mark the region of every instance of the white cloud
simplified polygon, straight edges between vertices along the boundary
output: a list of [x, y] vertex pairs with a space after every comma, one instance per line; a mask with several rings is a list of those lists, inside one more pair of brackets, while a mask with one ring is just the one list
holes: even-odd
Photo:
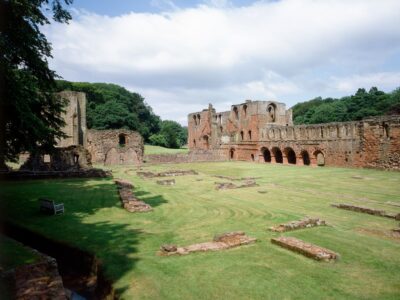
[[390, 90], [399, 85], [400, 61], [392, 59], [400, 54], [400, 0], [351, 0], [329, 0], [323, 1], [303, 0], [260, 1], [246, 7], [233, 7], [230, 1], [216, 0], [207, 1], [195, 8], [178, 9], [172, 1], [165, 0], [152, 3], [169, 6], [172, 10], [160, 14], [140, 13], [131, 13], [117, 17], [101, 16], [85, 12], [77, 15], [69, 26], [54, 24], [47, 28], [47, 35], [54, 45], [52, 67], [68, 80], [105, 81], [118, 83], [140, 92], [163, 118], [184, 119], [191, 110], [212, 101], [218, 109], [224, 103], [223, 110], [229, 109], [228, 104], [254, 98], [260, 99], [273, 98], [289, 104], [315, 96], [353, 92], [366, 83]]

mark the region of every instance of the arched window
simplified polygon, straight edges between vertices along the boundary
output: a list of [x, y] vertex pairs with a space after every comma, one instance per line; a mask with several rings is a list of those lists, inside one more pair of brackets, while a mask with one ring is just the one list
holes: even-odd
[[276, 120], [276, 108], [275, 104], [272, 103], [267, 106], [267, 121], [270, 122], [275, 122]]
[[203, 136], [204, 147], [205, 149], [209, 149], [209, 137], [206, 135]]
[[234, 155], [235, 151], [232, 147], [230, 150], [229, 156], [231, 160], [234, 159]]
[[126, 143], [126, 138], [125, 134], [119, 134], [119, 145], [120, 147], [124, 147]]
[[220, 131], [222, 134], [223, 130], [223, 127], [221, 125], [220, 127]]
[[198, 123], [199, 124], [201, 124], [201, 119], [200, 114], [197, 115]]
[[250, 141], [252, 140], [252, 133], [250, 129], [248, 132], [248, 136]]
[[238, 108], [236, 106], [233, 108], [234, 116], [235, 114], [235, 119], [238, 120], [239, 118]]
[[255, 159], [255, 158], [254, 154], [251, 154], [251, 160], [254, 161]]
[[193, 144], [195, 148], [196, 146], [196, 141], [197, 140], [193, 139]]
[[197, 125], [197, 120], [196, 115], [193, 115], [194, 124]]
[[244, 116], [246, 117], [247, 115], [247, 107], [246, 103], [243, 107]]
[[244, 139], [244, 133], [242, 130], [240, 133], [240, 138], [242, 142]]

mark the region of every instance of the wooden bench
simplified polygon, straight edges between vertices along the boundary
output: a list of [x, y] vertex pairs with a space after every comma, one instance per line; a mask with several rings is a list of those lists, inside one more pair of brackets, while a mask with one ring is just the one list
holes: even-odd
[[40, 211], [43, 212], [49, 213], [53, 215], [60, 214], [64, 213], [64, 204], [62, 203], [57, 203], [57, 204], [52, 200], [47, 199], [43, 198], [39, 198], [40, 204]]

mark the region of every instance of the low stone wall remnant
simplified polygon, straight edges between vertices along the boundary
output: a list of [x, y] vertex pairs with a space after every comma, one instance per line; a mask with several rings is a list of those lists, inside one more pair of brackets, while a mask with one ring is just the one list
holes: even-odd
[[118, 190], [119, 195], [123, 206], [127, 211], [132, 212], [147, 212], [152, 210], [152, 207], [148, 204], [142, 201], [141, 201], [135, 197], [132, 191], [133, 185], [130, 183], [124, 180], [117, 179], [115, 182], [117, 184]]
[[170, 186], [175, 185], [175, 179], [167, 179], [165, 180], [159, 180], [158, 179], [157, 184], [161, 185], [165, 185]]
[[141, 177], [147, 178], [164, 177], [187, 176], [185, 175], [198, 175], [198, 173], [196, 171], [192, 170], [169, 170], [167, 171], [155, 173], [148, 171], [141, 171], [137, 172], [137, 175]]
[[248, 187], [252, 187], [259, 186], [256, 182], [255, 180], [245, 180], [244, 183], [240, 184], [241, 185], [236, 185], [232, 183], [227, 183], [215, 182], [216, 186], [216, 190], [235, 189]]
[[14, 171], [0, 172], [0, 180], [17, 180], [40, 179], [49, 179], [72, 178], [101, 178], [112, 177], [112, 172], [110, 171], [99, 169], [83, 169], [79, 170], [59, 171]]
[[278, 238], [271, 238], [271, 242], [282, 247], [301, 254], [307, 257], [309, 257], [319, 261], [328, 261], [335, 260], [339, 258], [338, 254], [328, 249], [317, 246], [292, 237], [280, 237]]
[[325, 221], [318, 218], [305, 218], [305, 219], [297, 221], [293, 221], [285, 224], [280, 224], [279, 226], [271, 227], [270, 228], [271, 231], [279, 232], [283, 232], [290, 231], [298, 229], [309, 228], [319, 226], [325, 226], [326, 222]]
[[164, 256], [177, 255], [186, 255], [193, 252], [218, 251], [249, 244], [256, 242], [256, 238], [248, 237], [245, 233], [241, 231], [235, 232], [230, 232], [219, 235], [215, 237], [212, 242], [207, 242], [196, 244], [191, 245], [184, 247], [179, 247], [175, 245], [162, 245], [160, 248], [159, 254]]
[[333, 204], [330, 206], [334, 207], [347, 210], [359, 212], [373, 215], [391, 218], [398, 220], [400, 220], [400, 213], [387, 213], [386, 211], [382, 210], [374, 209], [366, 207], [360, 206], [356, 206], [349, 204]]

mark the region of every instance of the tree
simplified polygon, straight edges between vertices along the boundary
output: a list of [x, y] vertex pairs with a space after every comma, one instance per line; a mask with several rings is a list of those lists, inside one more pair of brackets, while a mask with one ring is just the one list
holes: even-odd
[[178, 123], [174, 121], [169, 120], [165, 120], [161, 122], [161, 128], [159, 133], [155, 134], [150, 137], [150, 141], [152, 144], [169, 148], [179, 148], [187, 143], [187, 127], [183, 127]]
[[5, 161], [9, 160], [15, 161], [19, 153], [23, 151], [31, 152], [39, 148], [49, 151], [54, 147], [56, 138], [65, 136], [61, 130], [63, 123], [61, 116], [64, 104], [63, 100], [54, 95], [56, 73], [49, 68], [47, 59], [51, 57], [51, 45], [40, 31], [40, 26], [51, 23], [46, 13], [50, 12], [54, 21], [67, 23], [72, 18], [63, 6], [72, 4], [72, 0], [0, 0], [0, 148], [0, 168], [6, 168]]
[[160, 128], [160, 118], [154, 114], [150, 106], [145, 103], [144, 99], [140, 94], [129, 91], [122, 87], [115, 84], [78, 82], [71, 82], [60, 80], [57, 83], [59, 91], [66, 90], [78, 91], [86, 93], [88, 103], [87, 106], [87, 122], [88, 128], [99, 129], [116, 129], [123, 128], [138, 131], [144, 137], [145, 141], [149, 141], [150, 136], [159, 132]]

